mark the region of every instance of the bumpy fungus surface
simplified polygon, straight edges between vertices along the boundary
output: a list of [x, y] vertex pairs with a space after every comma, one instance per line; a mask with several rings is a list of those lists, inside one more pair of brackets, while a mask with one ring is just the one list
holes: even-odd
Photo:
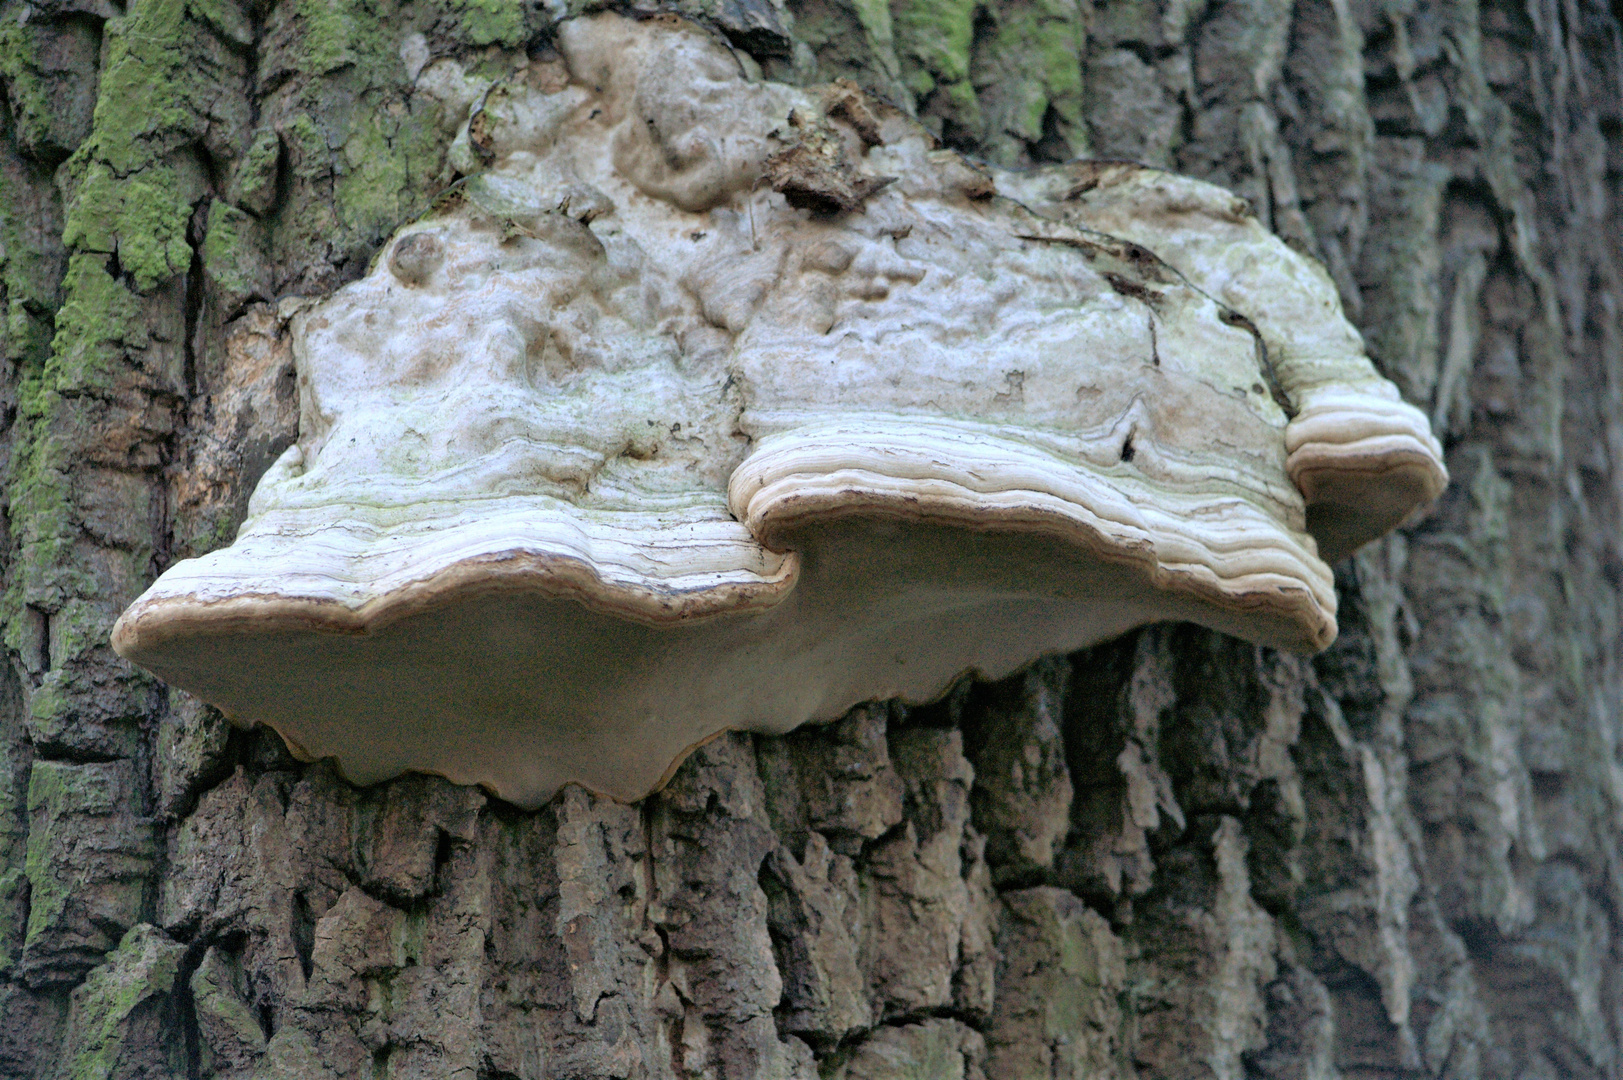
[[468, 120], [465, 151], [488, 164], [427, 218], [399, 230], [370, 274], [301, 316], [294, 327], [302, 406], [299, 440], [262, 480], [234, 545], [170, 568], [116, 626], [118, 652], [245, 721], [267, 721], [310, 756], [332, 756], [358, 782], [426, 769], [533, 806], [570, 780], [627, 800], [647, 794], [691, 746], [726, 728], [781, 732], [873, 698], [931, 699], [967, 669], [998, 677], [1044, 653], [1082, 647], [1154, 620], [1185, 619], [1281, 648], [1319, 650], [1335, 636], [1333, 579], [1319, 551], [1342, 554], [1436, 496], [1446, 479], [1427, 422], [1372, 370], [1325, 274], [1268, 235], [1227, 192], [1138, 166], [1087, 163], [1017, 174], [992, 171], [934, 147], [920, 128], [844, 84], [806, 90], [750, 79], [728, 48], [693, 25], [604, 14], [563, 24], [558, 51], [490, 91]]

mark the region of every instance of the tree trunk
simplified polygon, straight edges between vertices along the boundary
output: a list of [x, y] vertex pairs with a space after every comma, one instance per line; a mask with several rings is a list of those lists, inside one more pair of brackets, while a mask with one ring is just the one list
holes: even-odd
[[[1136, 158], [1230, 186], [1286, 241], [1326, 263], [1381, 370], [1433, 418], [1455, 480], [1430, 515], [1337, 566], [1341, 639], [1310, 661], [1185, 626], [1158, 626], [918, 709], [879, 703], [784, 737], [727, 736], [695, 752], [663, 792], [630, 807], [571, 788], [535, 813], [420, 775], [361, 790], [117, 660], [106, 642], [114, 618], [167, 564], [229, 542], [259, 476], [296, 435], [288, 298], [319, 296], [360, 275], [383, 240], [456, 178], [447, 151], [480, 79], [512, 68], [570, 7], [512, 0], [40, 0], [0, 0], [0, 256], [5, 650], [0, 687], [0, 1077], [951, 1078], [1615, 1078], [1623, 1074], [1623, 774], [1618, 589], [1623, 570], [1623, 280], [1619, 258], [1623, 43], [1617, 14], [1592, 0], [948, 0], [679, 1], [786, 82], [851, 78], [913, 111], [949, 145], [1009, 166], [1088, 156]], [[456, 61], [474, 91], [431, 82], [441, 59]]]

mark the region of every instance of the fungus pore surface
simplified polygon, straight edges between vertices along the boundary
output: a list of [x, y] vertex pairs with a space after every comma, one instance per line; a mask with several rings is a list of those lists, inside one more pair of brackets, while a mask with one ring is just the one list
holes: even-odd
[[1434, 499], [1447, 479], [1427, 421], [1372, 369], [1325, 273], [1262, 229], [1233, 195], [1207, 184], [1131, 164], [1086, 162], [1009, 174], [939, 149], [916, 123], [843, 83], [801, 89], [760, 80], [719, 38], [683, 21], [602, 14], [565, 21], [550, 53], [487, 90], [453, 151], [473, 174], [391, 239], [369, 274], [294, 317], [301, 422], [298, 440], [261, 479], [235, 544], [169, 568], [115, 626], [117, 652], [245, 722], [268, 722], [308, 757], [331, 757], [358, 783], [427, 770], [533, 807], [571, 780], [624, 800], [652, 791], [691, 747], [725, 729], [782, 732], [876, 698], [932, 699], [968, 670], [996, 678], [1045, 653], [1080, 648], [1156, 620], [1185, 619], [1267, 645], [1312, 652], [1333, 640], [1335, 597], [1327, 564]]

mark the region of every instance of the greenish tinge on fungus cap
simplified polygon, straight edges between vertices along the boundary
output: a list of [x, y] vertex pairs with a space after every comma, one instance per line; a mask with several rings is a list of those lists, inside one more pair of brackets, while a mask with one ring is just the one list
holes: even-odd
[[782, 732], [878, 698], [930, 701], [966, 671], [997, 678], [1044, 654], [1080, 648], [1157, 620], [1188, 620], [1267, 645], [1312, 652], [1335, 637], [1335, 593], [1327, 563], [1418, 511], [1447, 481], [1427, 421], [1374, 372], [1322, 269], [1283, 246], [1222, 189], [1134, 165], [1082, 162], [1023, 173], [1000, 172], [936, 147], [921, 127], [845, 83], [806, 90], [750, 79], [725, 43], [692, 24], [600, 14], [563, 23], [557, 50], [484, 95], [457, 141], [484, 169], [391, 240], [368, 275], [295, 318], [301, 416], [299, 439], [261, 480], [235, 544], [171, 567], [114, 628], [119, 653], [245, 722], [271, 723], [306, 757], [329, 757], [361, 784], [417, 769], [484, 786], [518, 805], [537, 806], [568, 781], [629, 801], [653, 791], [692, 747], [724, 730]]

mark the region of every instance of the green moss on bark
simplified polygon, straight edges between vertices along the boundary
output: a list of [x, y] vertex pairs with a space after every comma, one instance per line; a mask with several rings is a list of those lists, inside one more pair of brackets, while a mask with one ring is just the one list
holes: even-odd
[[95, 68], [100, 37], [85, 20], [59, 20], [35, 14], [26, 18], [29, 9], [21, 3], [0, 4], [0, 85], [4, 88], [18, 146], [35, 159], [53, 163], [70, 153], [88, 132], [96, 88]]
[[0, 78], [5, 82], [7, 97], [17, 129], [18, 138], [25, 145], [38, 145], [49, 139], [51, 114], [50, 89], [36, 61], [40, 53], [39, 28], [13, 18], [0, 18]]
[[975, 96], [968, 84], [975, 13], [979, 5], [976, 0], [903, 0], [892, 5], [890, 12], [897, 41], [897, 53], [902, 63], [904, 82], [921, 99], [940, 86], [947, 88], [949, 93], [962, 86], [955, 96], [972, 105]]
[[17, 652], [23, 647], [27, 624], [23, 617], [25, 606], [55, 606], [60, 602], [65, 582], [67, 555], [77, 524], [68, 498], [67, 455], [59, 441], [44, 437], [42, 427], [54, 404], [54, 393], [45, 389], [43, 372], [26, 372], [20, 382], [18, 423], [24, 435], [13, 452], [7, 483], [12, 530], [21, 545], [0, 613], [5, 625], [5, 645]]
[[531, 25], [528, 17], [533, 8], [521, 0], [452, 0], [452, 10], [455, 15], [461, 36], [473, 45], [497, 45], [512, 47], [522, 44], [536, 28]]
[[155, 853], [153, 830], [143, 812], [145, 780], [130, 761], [80, 763], [34, 760], [28, 788], [29, 831], [24, 864], [30, 892], [30, 906], [22, 962], [25, 974], [42, 974], [50, 981], [74, 980], [95, 965], [129, 927], [137, 923], [144, 906]]
[[360, 4], [325, 0], [300, 0], [297, 10], [303, 33], [303, 59], [306, 70], [313, 74], [327, 74], [356, 63], [355, 39], [359, 28], [354, 9]]
[[262, 126], [255, 134], [246, 153], [238, 165], [227, 193], [229, 201], [255, 214], [264, 214], [274, 205], [281, 152], [280, 141], [274, 129]]
[[59, 921], [70, 897], [73, 883], [55, 872], [57, 831], [53, 826], [65, 815], [67, 806], [94, 796], [94, 792], [81, 792], [75, 782], [83, 778], [72, 766], [54, 762], [36, 762], [30, 777], [27, 799], [28, 810], [40, 826], [31, 829], [27, 846], [25, 868], [31, 887], [29, 915], [25, 940], [32, 941]]
[[134, 0], [123, 18], [108, 22], [106, 30], [106, 55], [91, 136], [76, 156], [80, 161], [103, 161], [117, 177], [128, 177], [195, 139], [201, 131], [214, 97], [219, 94], [207, 27], [193, 19], [188, 0]]
[[80, 251], [117, 253], [123, 268], [144, 292], [184, 272], [192, 255], [185, 233], [194, 198], [201, 194], [198, 183], [185, 183], [176, 167], [158, 164], [129, 177], [119, 178], [105, 162], [89, 163], [70, 212], [64, 236], [65, 244]]
[[154, 379], [125, 357], [152, 344], [148, 323], [154, 314], [142, 297], [185, 272], [193, 256], [185, 234], [194, 205], [208, 187], [195, 148], [215, 119], [224, 86], [243, 69], [210, 27], [225, 21], [220, 10], [196, 8], [186, 0], [134, 0], [124, 15], [106, 23], [102, 70], [90, 132], [58, 174], [67, 197], [61, 241], [70, 252], [48, 360], [23, 369], [19, 397], [19, 431], [9, 471], [10, 517], [21, 550], [0, 610], [8, 645], [20, 645], [19, 614], [29, 605], [59, 617], [53, 629], [54, 665], [61, 668], [105, 645], [104, 584], [74, 548], [82, 534], [69, 474], [84, 457], [78, 443], [101, 438], [87, 421], [86, 399], [109, 401]]
[[66, 1074], [76, 1080], [111, 1080], [118, 1076], [158, 1075], [155, 1069], [167, 1065], [173, 1075], [184, 1075], [186, 1067], [183, 1049], [170, 1013], [184, 947], [150, 924], [142, 924], [131, 928], [108, 958], [73, 995], [66, 1049]]
[[[0, 604], [6, 646], [20, 650], [28, 627], [21, 616], [26, 605], [56, 612], [75, 595], [95, 595], [96, 582], [74, 564], [72, 546], [79, 533], [79, 516], [72, 503], [69, 477], [71, 454], [62, 440], [50, 437], [50, 418], [61, 412], [62, 395], [105, 392], [113, 385], [112, 366], [128, 345], [146, 343], [137, 298], [107, 272], [105, 256], [80, 254], [71, 259], [62, 288], [67, 298], [58, 312], [51, 358], [38, 368], [24, 369], [19, 390], [19, 423], [24, 435], [14, 451], [7, 480], [12, 527], [21, 544], [10, 587]], [[96, 647], [87, 635], [71, 633], [57, 640], [77, 648]]]
[[986, 117], [985, 154], [1003, 164], [1016, 165], [1025, 160], [1062, 160], [1088, 153], [1085, 119], [1083, 60], [1087, 37], [1083, 12], [1074, 0], [1025, 0], [996, 7], [991, 13], [991, 29], [976, 47], [974, 79]]
[[259, 222], [244, 211], [222, 200], [216, 200], [210, 205], [202, 251], [203, 275], [217, 295], [221, 310], [232, 313], [254, 297], [268, 298], [270, 273], [264, 249], [264, 230]]

